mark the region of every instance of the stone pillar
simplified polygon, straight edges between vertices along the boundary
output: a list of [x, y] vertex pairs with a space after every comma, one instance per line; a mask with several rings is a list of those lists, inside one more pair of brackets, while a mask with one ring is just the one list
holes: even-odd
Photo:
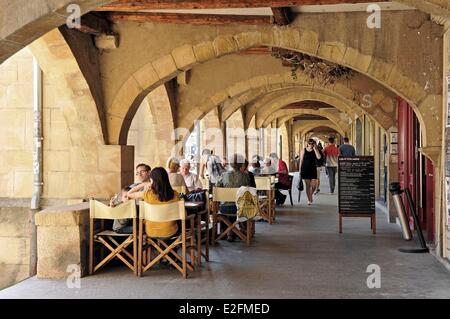
[[59, 279], [68, 277], [69, 275], [79, 271], [81, 276], [83, 276], [88, 273], [89, 233], [89, 202], [74, 205], [61, 207], [55, 207], [44, 210], [36, 214], [35, 219], [37, 230], [37, 249], [38, 253], [37, 268], [37, 277], [42, 278]]

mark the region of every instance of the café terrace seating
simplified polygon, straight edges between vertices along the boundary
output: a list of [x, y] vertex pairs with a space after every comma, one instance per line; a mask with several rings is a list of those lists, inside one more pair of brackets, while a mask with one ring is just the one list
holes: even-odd
[[[239, 188], [225, 188], [213, 187], [213, 194], [209, 194], [209, 180], [201, 179], [206, 197], [206, 206], [198, 202], [185, 202], [182, 198], [177, 202], [165, 204], [152, 205], [145, 202], [132, 200], [112, 208], [99, 201], [90, 200], [90, 215], [91, 219], [90, 234], [89, 275], [94, 273], [113, 259], [117, 258], [127, 265], [137, 276], [141, 276], [165, 260], [187, 278], [188, 272], [192, 272], [201, 266], [202, 257], [209, 262], [209, 243], [215, 244], [230, 232], [234, 232], [249, 247], [256, 227], [253, 219], [246, 221], [246, 230], [238, 228], [239, 221], [230, 222], [226, 214], [221, 214], [218, 210], [220, 202], [235, 202]], [[255, 177], [257, 190], [266, 192], [266, 194], [259, 196], [260, 216], [271, 224], [273, 223], [275, 209], [274, 200], [274, 176]], [[177, 234], [168, 238], [158, 238], [148, 237], [145, 233], [144, 220], [160, 222], [165, 221], [178, 221], [181, 228]], [[128, 218], [133, 219], [133, 234], [122, 234], [109, 230], [105, 230], [103, 220], [123, 219]], [[111, 252], [105, 258], [103, 251], [101, 260], [94, 265], [94, 261], [98, 252], [93, 243], [100, 243]], [[181, 194], [187, 194], [186, 187], [182, 186], [172, 188]], [[93, 231], [97, 220], [101, 221], [99, 230]], [[218, 229], [219, 222], [225, 224], [227, 229]], [[116, 241], [115, 236], [122, 239]], [[132, 244], [132, 253], [129, 249]]]

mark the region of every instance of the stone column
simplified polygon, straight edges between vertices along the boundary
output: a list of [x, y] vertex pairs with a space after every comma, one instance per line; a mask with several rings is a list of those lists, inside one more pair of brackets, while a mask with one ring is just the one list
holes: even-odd
[[74, 205], [62, 207], [54, 207], [37, 213], [35, 218], [37, 229], [37, 245], [38, 256], [37, 265], [37, 278], [43, 278], [58, 279], [65, 278], [74, 273], [79, 272], [82, 277], [88, 273], [89, 233], [89, 203], [82, 203]]

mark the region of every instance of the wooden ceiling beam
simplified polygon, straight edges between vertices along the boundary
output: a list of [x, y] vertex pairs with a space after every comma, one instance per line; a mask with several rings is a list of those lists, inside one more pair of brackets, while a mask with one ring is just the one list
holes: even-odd
[[290, 8], [288, 7], [273, 7], [275, 8], [271, 8], [273, 15], [274, 24], [281, 26], [289, 25], [292, 21], [291, 17], [290, 16]]
[[142, 23], [169, 23], [182, 24], [205, 25], [239, 24], [264, 25], [271, 24], [271, 16], [234, 15], [224, 15], [202, 14], [162, 13], [138, 12], [133, 13], [131, 12], [111, 12], [107, 14], [108, 20], [115, 23], [123, 21], [130, 21]]
[[229, 0], [225, 1], [215, 0], [190, 0], [186, 1], [182, 0], [121, 0], [102, 6], [96, 9], [98, 11], [132, 11], [147, 10], [170, 9], [213, 9], [236, 8], [252, 8], [269, 7], [273, 8], [280, 7], [298, 6], [305, 5], [323, 5], [346, 4], [355, 4], [371, 2], [382, 2], [386, 0], [310, 0]]
[[89, 34], [93, 34], [97, 35], [102, 34], [111, 34], [112, 32], [109, 21], [105, 18], [103, 14], [97, 13], [88, 13], [80, 17], [80, 28], [76, 28], [78, 31]]

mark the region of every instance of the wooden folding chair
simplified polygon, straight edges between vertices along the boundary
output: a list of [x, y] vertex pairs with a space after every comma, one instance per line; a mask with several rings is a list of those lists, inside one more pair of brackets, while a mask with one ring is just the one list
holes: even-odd
[[279, 188], [280, 192], [282, 190], [287, 190], [289, 195], [291, 206], [293, 206], [292, 193], [292, 187], [294, 176], [290, 174], [289, 174], [288, 178], [289, 182], [289, 185], [282, 185]]
[[212, 195], [210, 187], [211, 186], [208, 178], [200, 178], [201, 184], [202, 182], [203, 190], [205, 190], [206, 191], [205, 196], [206, 194], [207, 203], [207, 207], [209, 211], [209, 213], [211, 213], [213, 208]]
[[201, 235], [200, 240], [202, 245], [205, 247], [204, 252], [201, 253], [198, 264], [201, 265], [201, 255], [205, 258], [206, 261], [209, 261], [209, 247], [211, 235], [212, 227], [211, 213], [213, 208], [212, 195], [209, 190], [210, 185], [209, 183], [209, 179], [199, 177], [205, 192], [206, 204], [205, 209], [206, 207], [206, 212], [204, 220], [200, 219], [200, 224], [199, 226], [201, 230]]
[[259, 196], [260, 206], [260, 211], [261, 217], [265, 220], [270, 224], [272, 224], [274, 220], [273, 219], [275, 206], [274, 199], [275, 198], [274, 193], [274, 188], [272, 182], [272, 178], [267, 176], [268, 177], [261, 177], [255, 176], [256, 189], [259, 191], [264, 191], [266, 195]]
[[[184, 199], [179, 201], [165, 204], [149, 204], [143, 201], [139, 202], [139, 236], [138, 269], [138, 275], [140, 276], [158, 263], [164, 258], [179, 271], [181, 272], [184, 278], [187, 278], [187, 270], [194, 271], [195, 256], [194, 251], [195, 247], [194, 242], [194, 221], [195, 215], [191, 215], [187, 216], [185, 208]], [[144, 232], [144, 220], [156, 222], [181, 221], [181, 233], [170, 237], [148, 237]], [[190, 248], [190, 263], [187, 262], [187, 248]], [[152, 249], [158, 253], [156, 257], [152, 259]], [[175, 250], [181, 245], [181, 256]], [[191, 228], [187, 229], [186, 220], [190, 221], [189, 227]]]
[[[214, 244], [219, 240], [228, 235], [229, 232], [233, 232], [242, 240], [246, 242], [247, 246], [250, 246], [252, 237], [253, 237], [254, 221], [252, 220], [246, 220], [246, 230], [242, 230], [237, 227], [239, 223], [238, 219], [233, 223], [227, 218], [233, 216], [237, 218], [237, 214], [223, 214], [219, 212], [219, 206], [220, 202], [236, 202], [236, 195], [240, 188], [227, 188], [213, 187], [213, 208], [212, 213], [213, 219], [212, 244]], [[217, 224], [221, 222], [223, 223], [228, 227], [224, 230], [221, 229], [219, 234], [217, 234]]]
[[[98, 201], [91, 199], [90, 204], [89, 261], [89, 274], [92, 274], [115, 258], [119, 259], [137, 275], [137, 223], [136, 202], [132, 200], [114, 207], [110, 207]], [[124, 219], [133, 219], [133, 234], [120, 234], [110, 230], [100, 229], [99, 233], [94, 231], [94, 223], [96, 219], [101, 219], [103, 225], [103, 220]], [[111, 252], [106, 257], [101, 259], [94, 267], [94, 243], [99, 243]], [[127, 246], [133, 245], [133, 255], [127, 250]], [[118, 238], [125, 238], [122, 242], [117, 241]]]

